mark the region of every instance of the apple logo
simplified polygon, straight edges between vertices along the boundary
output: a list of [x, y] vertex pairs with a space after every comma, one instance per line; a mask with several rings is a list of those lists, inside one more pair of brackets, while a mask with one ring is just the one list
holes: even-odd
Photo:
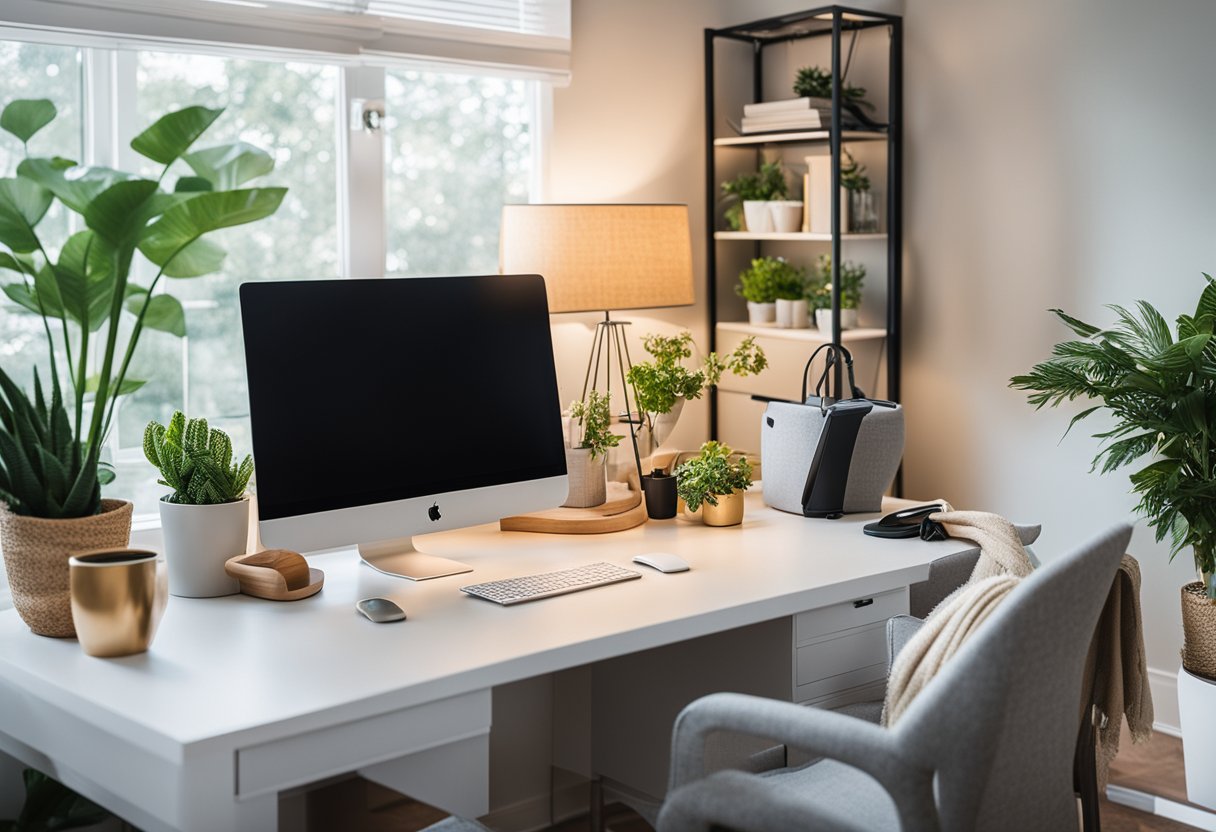
[[441, 519], [441, 513], [437, 502], [428, 508], [428, 516], [431, 521], [437, 521]]

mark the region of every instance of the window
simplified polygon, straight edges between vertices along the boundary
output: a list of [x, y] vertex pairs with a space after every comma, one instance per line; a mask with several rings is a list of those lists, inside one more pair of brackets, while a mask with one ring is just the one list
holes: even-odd
[[[175, 408], [207, 418], [230, 433], [239, 452], [251, 449], [237, 287], [248, 280], [329, 278], [349, 275], [351, 258], [342, 241], [353, 236], [343, 225], [353, 199], [360, 222], [379, 221], [384, 228], [383, 273], [398, 275], [494, 273], [497, 267], [499, 213], [503, 202], [525, 202], [534, 194], [535, 112], [542, 81], [396, 67], [371, 70], [384, 85], [386, 117], [380, 143], [344, 141], [350, 105], [342, 74], [352, 70], [335, 60], [274, 59], [264, 54], [196, 54], [176, 49], [110, 49], [92, 39], [77, 47], [0, 40], [0, 105], [16, 97], [50, 97], [61, 110], [53, 129], [34, 138], [34, 153], [66, 154], [130, 170], [153, 172], [128, 146], [133, 135], [167, 111], [193, 104], [227, 108], [203, 138], [203, 144], [245, 139], [276, 154], [276, 170], [259, 183], [288, 186], [288, 196], [273, 218], [212, 235], [229, 252], [222, 271], [201, 278], [162, 280], [162, 288], [183, 301], [188, 333], [183, 340], [145, 329], [130, 374], [149, 383], [121, 401], [107, 448], [119, 474], [104, 494], [134, 500], [136, 515], [153, 518], [164, 488], [142, 456], [142, 432], [149, 419], [166, 420]], [[41, 321], [0, 298], [0, 357], [6, 369], [25, 382], [35, 362], [47, 362]], [[358, 157], [360, 167], [383, 166], [385, 205], [363, 204], [344, 176], [349, 154], [368, 154], [371, 147], [377, 158]], [[82, 111], [103, 107], [118, 129], [117, 143], [102, 130], [86, 131]], [[11, 175], [22, 148], [5, 133], [0, 139], [0, 172]], [[62, 241], [69, 218], [51, 217], [66, 226], [45, 236]]]

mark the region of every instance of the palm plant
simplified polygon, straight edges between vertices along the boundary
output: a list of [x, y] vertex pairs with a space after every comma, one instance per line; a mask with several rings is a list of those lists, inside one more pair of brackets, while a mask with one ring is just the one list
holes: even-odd
[[1028, 401], [1038, 409], [1083, 397], [1099, 402], [1074, 415], [1068, 429], [1100, 409], [1113, 416], [1113, 427], [1093, 435], [1103, 443], [1092, 464], [1105, 474], [1149, 456], [1153, 460], [1130, 475], [1133, 491], [1141, 497], [1136, 510], [1146, 516], [1159, 541], [1171, 537], [1171, 558], [1188, 546], [1193, 548], [1195, 564], [1210, 599], [1216, 597], [1216, 426], [1216, 281], [1205, 274], [1206, 283], [1193, 315], [1180, 315], [1176, 321], [1176, 338], [1162, 314], [1148, 302], [1138, 301], [1136, 312], [1112, 305], [1118, 323], [1104, 329], [1076, 319], [1057, 309], [1051, 311], [1080, 338], [1055, 345], [1051, 358], [1010, 381], [1013, 388], [1029, 391]]
[[[130, 147], [162, 168], [155, 179], [98, 166], [83, 166], [62, 157], [34, 157], [29, 154], [29, 141], [56, 117], [56, 107], [49, 100], [15, 100], [0, 111], [0, 127], [21, 141], [26, 152], [13, 177], [0, 179], [0, 263], [0, 269], [14, 272], [19, 279], [0, 287], [12, 302], [41, 317], [49, 351], [52, 391], [61, 390], [60, 371], [65, 367], [72, 399], [70, 452], [79, 454], [78, 478], [71, 492], [94, 495], [81, 503], [62, 504], [63, 517], [89, 516], [100, 509], [100, 485], [114, 478], [112, 470], [99, 460], [119, 399], [146, 383], [128, 374], [141, 334], [146, 327], [182, 337], [187, 329], [180, 301], [158, 289], [162, 278], [191, 278], [218, 271], [224, 261], [225, 250], [203, 236], [220, 229], [260, 220], [276, 211], [286, 192], [286, 188], [244, 188], [246, 182], [270, 172], [275, 164], [268, 153], [241, 141], [192, 151], [192, 147], [224, 110], [193, 106], [167, 114], [133, 139]], [[40, 516], [51, 507], [39, 507], [36, 492], [47, 488], [58, 472], [36, 450], [33, 456], [8, 454], [0, 458], [8, 487], [0, 499]], [[55, 201], [79, 216], [83, 228], [55, 245], [39, 236], [38, 227]], [[150, 265], [151, 280], [144, 286], [131, 280], [137, 254]], [[0, 445], [17, 440], [15, 428], [0, 423]], [[0, 370], [0, 377], [13, 408], [12, 380]], [[166, 181], [180, 160], [190, 171]]]

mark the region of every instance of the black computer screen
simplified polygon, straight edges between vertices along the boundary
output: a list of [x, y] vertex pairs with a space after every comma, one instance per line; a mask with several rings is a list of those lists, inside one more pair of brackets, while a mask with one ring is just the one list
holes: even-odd
[[245, 283], [240, 290], [260, 520], [266, 520], [566, 474], [561, 419], [544, 282], [536, 275], [340, 280]]

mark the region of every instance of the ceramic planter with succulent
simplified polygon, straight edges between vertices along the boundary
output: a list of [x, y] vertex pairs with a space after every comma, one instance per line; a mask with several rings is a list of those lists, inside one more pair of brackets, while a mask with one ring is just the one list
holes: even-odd
[[683, 363], [691, 358], [694, 346], [691, 333], [686, 331], [676, 336], [647, 335], [642, 342], [651, 359], [632, 366], [625, 377], [634, 392], [645, 431], [649, 433], [652, 449], [662, 444], [671, 435], [686, 400], [699, 398], [707, 387], [716, 387], [725, 371], [741, 377], [757, 374], [767, 366], [767, 358], [753, 337], [744, 338], [733, 351], [724, 357], [712, 352], [705, 356], [698, 369], [690, 369]]
[[746, 457], [731, 460], [732, 448], [711, 440], [701, 446], [699, 455], [681, 464], [675, 471], [678, 495], [692, 515], [700, 512], [704, 524], [712, 526], [732, 526], [742, 523], [744, 512], [744, 493], [752, 484], [752, 467]]
[[612, 432], [610, 402], [608, 395], [592, 389], [585, 400], [572, 403], [570, 407], [570, 423], [572, 435], [566, 453], [569, 489], [565, 507], [583, 508], [601, 505], [607, 500], [606, 471], [605, 464], [609, 449], [619, 445], [620, 436]]
[[[180, 336], [186, 333], [182, 304], [162, 289], [162, 278], [190, 278], [219, 270], [226, 252], [204, 235], [228, 227], [256, 221], [275, 213], [285, 194], [284, 188], [244, 188], [244, 183], [273, 169], [272, 156], [243, 142], [193, 150], [195, 143], [224, 111], [191, 106], [165, 115], [131, 141], [131, 149], [162, 169], [159, 177], [149, 178], [104, 167], [82, 166], [58, 155], [36, 155], [40, 132], [58, 115], [52, 101], [14, 100], [0, 112], [0, 127], [20, 140], [25, 151], [13, 177], [0, 179], [0, 270], [15, 276], [1, 290], [21, 311], [41, 318], [49, 352], [49, 386], [35, 377], [32, 396], [0, 369], [0, 543], [16, 609], [36, 634], [72, 636], [68, 559], [75, 551], [125, 547], [129, 541], [131, 504], [101, 498], [100, 487], [115, 476], [101, 456], [120, 398], [144, 384], [128, 372], [145, 328]], [[55, 202], [76, 216], [74, 233], [58, 240], [42, 233], [40, 226]], [[131, 279], [137, 260], [152, 279], [144, 286]], [[176, 177], [170, 172], [181, 160], [192, 172]]]
[[1103, 442], [1092, 466], [1106, 474], [1138, 461], [1149, 461], [1130, 475], [1132, 490], [1141, 497], [1136, 510], [1146, 517], [1158, 541], [1169, 538], [1171, 557], [1190, 549], [1198, 581], [1182, 586], [1184, 644], [1179, 682], [1179, 698], [1190, 800], [1216, 808], [1216, 724], [1210, 718], [1216, 707], [1216, 399], [1216, 281], [1208, 276], [1194, 312], [1177, 317], [1174, 332], [1156, 307], [1140, 300], [1135, 311], [1112, 305], [1117, 322], [1102, 328], [1052, 310], [1078, 338], [1055, 345], [1052, 357], [1010, 382], [1012, 387], [1029, 392], [1028, 401], [1038, 409], [1081, 398], [1094, 403], [1072, 417], [1069, 427], [1099, 411], [1110, 423], [1094, 437]]
[[748, 268], [739, 274], [739, 282], [735, 288], [736, 293], [747, 301], [749, 324], [775, 323], [777, 316], [777, 301], [804, 298], [807, 284], [805, 270], [795, 266], [782, 257], [766, 256], [752, 260]]
[[[815, 311], [816, 326], [823, 334], [831, 336], [833, 322], [832, 307], [832, 261], [830, 255], [822, 255], [817, 262], [807, 289], [807, 298], [810, 305]], [[840, 266], [840, 305], [842, 330], [857, 328], [858, 316], [866, 270], [863, 265], [845, 260]]]
[[772, 213], [769, 203], [787, 200], [788, 189], [784, 171], [780, 161], [762, 163], [758, 172], [743, 174], [728, 182], [722, 184], [722, 192], [730, 202], [725, 211], [725, 218], [730, 230], [757, 233], [766, 233], [774, 230]]
[[213, 597], [239, 593], [239, 583], [225, 572], [225, 561], [245, 553], [249, 527], [249, 500], [246, 489], [253, 470], [252, 456], [247, 455], [239, 462], [234, 462], [232, 441], [223, 431], [210, 427], [205, 419], [188, 419], [179, 411], [174, 413], [168, 425], [150, 422], [145, 429], [143, 448], [146, 458], [161, 473], [158, 482], [174, 490], [159, 501], [170, 594], [183, 597]]

